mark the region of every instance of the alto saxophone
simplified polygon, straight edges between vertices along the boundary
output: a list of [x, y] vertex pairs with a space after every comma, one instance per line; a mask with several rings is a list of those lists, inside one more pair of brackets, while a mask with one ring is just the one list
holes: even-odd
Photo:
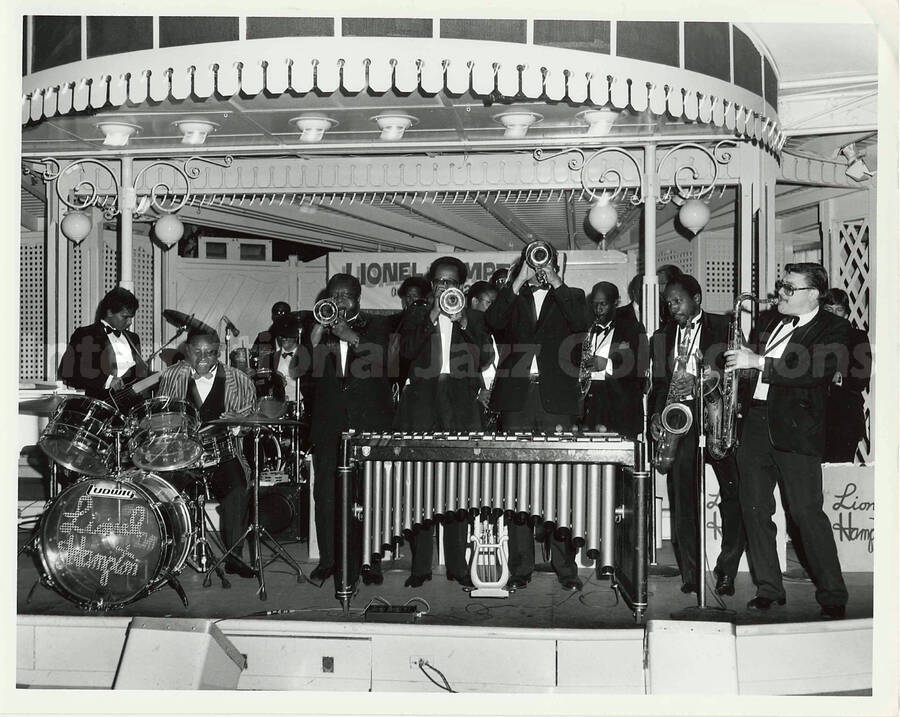
[[693, 416], [690, 406], [684, 402], [689, 396], [680, 395], [675, 387], [679, 379], [687, 373], [686, 369], [689, 358], [690, 340], [690, 332], [685, 331], [676, 358], [665, 407], [660, 415], [662, 434], [657, 441], [653, 464], [660, 473], [667, 473], [671, 467], [674, 460], [675, 453], [680, 437], [689, 431], [693, 422]]
[[[739, 371], [735, 370], [723, 378], [714, 377], [704, 383], [703, 391], [704, 419], [707, 453], [713, 460], [720, 460], [736, 447], [736, 426], [738, 409]], [[740, 325], [740, 317], [741, 307], [744, 301], [752, 301], [757, 304], [771, 304], [775, 301], [770, 298], [759, 298], [744, 292], [737, 297], [734, 307], [734, 312], [729, 331], [727, 350], [740, 349], [744, 343]]]

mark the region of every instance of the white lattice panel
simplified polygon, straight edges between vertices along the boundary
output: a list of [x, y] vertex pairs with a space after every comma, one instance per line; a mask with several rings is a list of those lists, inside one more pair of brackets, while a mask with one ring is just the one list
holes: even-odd
[[69, 271], [68, 278], [69, 282], [68, 295], [68, 325], [71, 329], [93, 322], [93, 309], [87, 308], [88, 298], [86, 259], [87, 254], [84, 243], [76, 246], [68, 243], [69, 250], [68, 263]]
[[[154, 269], [152, 247], [148, 237], [141, 235], [133, 235], [132, 269], [134, 284], [134, 293], [139, 303], [139, 309], [132, 328], [140, 337], [142, 347], [147, 348], [152, 347], [155, 315], [154, 304]], [[101, 296], [116, 286], [118, 278], [118, 260], [117, 239], [114, 234], [109, 234], [104, 237], [103, 248], [103, 283]], [[150, 350], [145, 350], [144, 354], [149, 354]]]
[[45, 334], [45, 279], [44, 240], [42, 234], [32, 235], [23, 234], [20, 249], [20, 312], [19, 317], [20, 359], [19, 380], [42, 380], [44, 376], [44, 369], [46, 345]]
[[724, 313], [732, 311], [735, 293], [735, 281], [734, 242], [732, 235], [701, 234], [693, 241], [698, 242], [698, 268], [696, 277], [700, 283], [703, 290], [703, 308], [709, 312]]
[[[831, 277], [832, 284], [847, 292], [850, 304], [850, 321], [869, 332], [870, 305], [869, 222], [865, 219], [838, 223], [836, 245], [831, 248], [837, 255], [839, 269], [836, 276]], [[864, 408], [866, 423], [866, 436], [857, 449], [857, 459], [867, 463], [873, 459], [871, 448], [871, 416], [872, 400], [871, 391], [865, 391], [864, 396]]]

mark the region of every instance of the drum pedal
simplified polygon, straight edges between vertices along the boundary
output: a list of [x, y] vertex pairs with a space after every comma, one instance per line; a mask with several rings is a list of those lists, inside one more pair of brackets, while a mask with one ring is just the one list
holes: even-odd
[[365, 609], [363, 617], [365, 622], [406, 623], [413, 623], [418, 620], [416, 605], [387, 605], [375, 604], [369, 606]]

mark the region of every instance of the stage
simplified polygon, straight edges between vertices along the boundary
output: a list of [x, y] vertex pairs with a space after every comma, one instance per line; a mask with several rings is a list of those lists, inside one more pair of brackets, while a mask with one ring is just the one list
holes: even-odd
[[[216, 624], [248, 662], [235, 688], [277, 690], [441, 691], [437, 668], [456, 692], [581, 692], [615, 694], [642, 694], [693, 691], [699, 672], [724, 671], [720, 689], [731, 694], [869, 694], [872, 685], [872, 573], [845, 574], [850, 596], [846, 621], [821, 622], [810, 581], [786, 580], [787, 604], [762, 614], [745, 609], [755, 590], [747, 573], [738, 574], [735, 596], [723, 599], [724, 606], [734, 611], [733, 624], [672, 621], [671, 614], [696, 604], [696, 596], [680, 593], [680, 577], [649, 577], [649, 605], [643, 625], [636, 625], [630, 610], [590, 567], [579, 571], [585, 586], [582, 592], [563, 592], [552, 573], [537, 571], [528, 587], [503, 599], [471, 598], [435, 564], [433, 579], [417, 589], [404, 588], [410, 557], [404, 545], [396, 559], [386, 563], [383, 585], [360, 586], [346, 615], [335, 597], [331, 579], [321, 586], [301, 582], [279, 561], [265, 569], [268, 600], [257, 599], [258, 581], [231, 576], [228, 590], [217, 581], [204, 589], [202, 575], [187, 567], [178, 578], [190, 602], [185, 608], [175, 591], [166, 586], [148, 597], [107, 614], [87, 613], [39, 584], [28, 599], [39, 575], [30, 556], [19, 555], [17, 569], [17, 684], [21, 687], [112, 687], [130, 622], [134, 617], [169, 618], [176, 624]], [[363, 619], [364, 607], [372, 603], [414, 604], [419, 614], [413, 624], [380, 624]], [[308, 576], [313, 567], [304, 542], [285, 543]], [[659, 555], [660, 563], [672, 562], [667, 541]], [[674, 654], [670, 647], [694, 646]], [[710, 589], [707, 603], [718, 604]], [[27, 538], [27, 531], [20, 531], [20, 546]], [[715, 665], [702, 664], [715, 654]]]

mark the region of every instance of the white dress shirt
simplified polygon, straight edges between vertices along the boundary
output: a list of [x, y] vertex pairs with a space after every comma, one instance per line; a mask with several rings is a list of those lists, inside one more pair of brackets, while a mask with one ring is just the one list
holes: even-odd
[[[296, 400], [296, 388], [297, 380], [290, 377], [290, 364], [298, 348], [296, 348], [289, 352], [286, 352], [279, 346], [279, 358], [276, 370], [285, 378], [285, 388], [286, 400]], [[284, 355], [287, 353], [291, 355]]]
[[593, 337], [592, 344], [592, 355], [602, 357], [605, 361], [605, 368], [602, 370], [595, 370], [591, 372], [591, 381], [605, 380], [606, 376], [612, 375], [612, 364], [609, 360], [609, 356], [614, 330], [614, 324], [610, 323], [605, 326], [599, 326], [600, 331]]
[[[109, 388], [113, 378], [122, 377], [135, 363], [131, 346], [123, 331], [117, 337], [115, 333], [107, 332], [107, 339], [109, 340], [114, 351], [116, 363], [116, 375], [108, 377], [105, 383], [105, 388]], [[108, 327], [114, 331], [118, 331], [105, 321], [101, 320], [103, 326]]]
[[694, 376], [698, 375], [696, 352], [699, 348], [700, 344], [701, 325], [702, 311], [691, 319], [687, 327], [678, 326], [676, 337], [675, 353], [676, 357], [679, 355], [679, 348], [685, 337], [685, 332], [690, 332], [689, 345], [689, 358], [686, 365], [686, 372]]
[[192, 370], [192, 376], [202, 403], [204, 403], [212, 389], [217, 371], [217, 364], [204, 376], [199, 376]]
[[438, 317], [438, 326], [441, 338], [441, 363], [440, 374], [450, 374], [450, 351], [452, 336], [453, 323], [447, 315], [441, 313]]
[[[806, 325], [814, 319], [820, 309], [816, 307], [813, 311], [800, 315], [797, 324], [793, 326], [783, 323], [779, 323], [768, 338], [765, 350], [761, 355], [765, 358], [773, 358], [777, 359], [782, 357], [789, 341], [789, 337], [800, 327]], [[758, 375], [755, 389], [753, 395], [754, 400], [767, 400], [769, 384], [762, 380], [763, 373], [761, 370]], [[783, 318], [792, 318], [788, 315]]]
[[[548, 294], [548, 290], [545, 288], [538, 288], [533, 291], [532, 295], [535, 307], [535, 315], [536, 321], [539, 319], [544, 301]], [[539, 372], [537, 358], [537, 354], [534, 355], [530, 369], [530, 374], [538, 374]]]

